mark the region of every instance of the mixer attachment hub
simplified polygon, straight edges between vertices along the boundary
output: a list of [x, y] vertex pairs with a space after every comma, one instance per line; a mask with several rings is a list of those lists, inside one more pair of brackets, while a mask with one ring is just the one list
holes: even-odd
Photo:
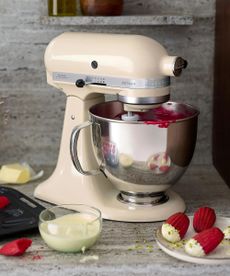
[[168, 201], [169, 197], [163, 192], [153, 193], [136, 193], [128, 192], [120, 191], [122, 192], [118, 195], [117, 199], [123, 203], [130, 204], [138, 206], [143, 205], [147, 206], [149, 205], [153, 206], [157, 205], [162, 204]]
[[134, 112], [128, 111], [128, 112], [124, 114], [123, 113], [121, 117], [123, 121], [138, 121], [139, 119], [139, 115], [137, 114], [132, 113]]

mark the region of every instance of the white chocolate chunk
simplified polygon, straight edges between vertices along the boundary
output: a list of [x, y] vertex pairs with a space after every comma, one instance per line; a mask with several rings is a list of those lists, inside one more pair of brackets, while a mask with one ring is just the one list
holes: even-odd
[[162, 226], [161, 231], [163, 238], [172, 243], [175, 243], [181, 240], [179, 233], [177, 229], [171, 225], [167, 223], [164, 223]]
[[133, 162], [133, 161], [132, 157], [126, 154], [123, 154], [123, 153], [119, 155], [119, 161], [122, 166], [126, 168], [132, 166]]
[[190, 239], [190, 241], [189, 239], [185, 245], [185, 249], [186, 253], [192, 256], [198, 257], [202, 257], [205, 256], [205, 253], [203, 249], [199, 243], [194, 239]]
[[230, 226], [229, 226], [223, 231], [224, 235], [224, 239], [230, 239]]

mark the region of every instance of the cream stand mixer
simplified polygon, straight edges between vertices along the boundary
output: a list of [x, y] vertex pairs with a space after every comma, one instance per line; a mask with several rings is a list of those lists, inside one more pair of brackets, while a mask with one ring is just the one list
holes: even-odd
[[[179, 195], [169, 189], [185, 171], [192, 157], [196, 141], [196, 132], [198, 111], [191, 106], [169, 102], [170, 76], [179, 76], [186, 63], [182, 58], [168, 55], [166, 51], [159, 43], [147, 37], [134, 35], [95, 34], [83, 33], [65, 33], [52, 40], [46, 49], [45, 60], [48, 83], [65, 93], [67, 97], [67, 101], [59, 156], [56, 168], [51, 177], [37, 187], [34, 194], [38, 198], [56, 204], [79, 203], [94, 206], [101, 210], [103, 218], [120, 221], [158, 221], [163, 220], [173, 213], [185, 210], [185, 203]], [[140, 121], [138, 115], [160, 107], [171, 112], [181, 111], [185, 114], [184, 118], [173, 121], [168, 125], [163, 127], [156, 124], [147, 124]], [[105, 102], [104, 94], [117, 95], [118, 101]]]

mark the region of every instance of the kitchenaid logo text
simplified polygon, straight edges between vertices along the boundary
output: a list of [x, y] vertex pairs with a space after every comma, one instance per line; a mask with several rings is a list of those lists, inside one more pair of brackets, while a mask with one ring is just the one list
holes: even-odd
[[127, 86], [135, 86], [136, 84], [136, 82], [127, 80], [123, 80], [121, 83], [122, 85]]
[[57, 72], [53, 73], [53, 80], [58, 81], [60, 81], [73, 82], [75, 78], [73, 77], [75, 77], [74, 74], [68, 73], [64, 73]]

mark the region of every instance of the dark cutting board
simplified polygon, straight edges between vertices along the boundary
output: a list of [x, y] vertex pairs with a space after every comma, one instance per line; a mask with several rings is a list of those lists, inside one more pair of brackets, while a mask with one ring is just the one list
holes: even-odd
[[0, 187], [0, 196], [6, 196], [10, 200], [10, 204], [4, 208], [0, 208], [0, 237], [1, 239], [5, 237], [10, 235], [14, 235], [18, 233], [26, 232], [30, 230], [36, 230], [38, 227], [39, 215], [45, 208], [30, 198], [18, 191], [14, 189], [6, 187]]

